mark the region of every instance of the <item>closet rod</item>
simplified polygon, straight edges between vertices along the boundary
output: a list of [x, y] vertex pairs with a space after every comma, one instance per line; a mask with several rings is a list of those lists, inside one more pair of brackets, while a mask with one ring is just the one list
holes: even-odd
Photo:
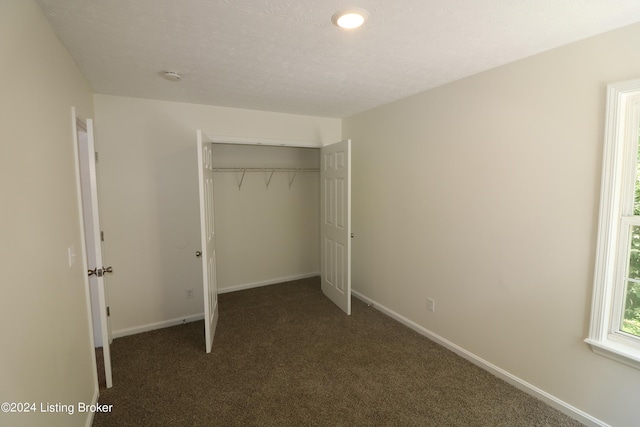
[[265, 174], [265, 183], [268, 190], [269, 185], [273, 176], [274, 172], [289, 172], [289, 188], [290, 188], [298, 172], [319, 172], [320, 168], [249, 168], [227, 167], [219, 167], [211, 169], [215, 172], [229, 172], [242, 173], [238, 180], [238, 190], [240, 190], [242, 186], [246, 172], [259, 172], [270, 173], [267, 179]]

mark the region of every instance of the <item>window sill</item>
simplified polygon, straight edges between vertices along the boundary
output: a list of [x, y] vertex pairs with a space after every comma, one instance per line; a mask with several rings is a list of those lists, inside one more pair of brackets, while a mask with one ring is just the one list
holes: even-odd
[[589, 344], [594, 352], [601, 355], [617, 361], [637, 369], [640, 369], [640, 351], [635, 347], [622, 343], [610, 340], [600, 341], [588, 338], [584, 341]]

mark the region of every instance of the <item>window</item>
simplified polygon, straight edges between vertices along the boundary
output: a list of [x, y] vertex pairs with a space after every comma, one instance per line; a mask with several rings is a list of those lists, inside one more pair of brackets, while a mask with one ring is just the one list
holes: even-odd
[[609, 85], [608, 90], [600, 213], [592, 312], [589, 336], [585, 341], [598, 353], [640, 369], [640, 143], [640, 80], [626, 82]]

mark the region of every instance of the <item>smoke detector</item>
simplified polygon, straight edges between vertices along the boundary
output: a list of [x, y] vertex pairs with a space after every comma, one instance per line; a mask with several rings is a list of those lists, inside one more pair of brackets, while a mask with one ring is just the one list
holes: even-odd
[[182, 77], [179, 73], [172, 71], [164, 71], [162, 74], [164, 78], [170, 81], [179, 81], [183, 78]]

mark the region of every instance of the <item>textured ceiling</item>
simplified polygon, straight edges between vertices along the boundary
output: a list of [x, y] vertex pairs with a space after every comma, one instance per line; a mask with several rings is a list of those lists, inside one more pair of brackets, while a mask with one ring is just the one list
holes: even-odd
[[[68, 49], [96, 93], [341, 118], [555, 47], [640, 21], [640, 0], [235, 0], [37, 0], [63, 43]], [[360, 7], [369, 11], [370, 17], [364, 28], [348, 31], [339, 29], [331, 23], [331, 17], [338, 9]], [[169, 82], [160, 75], [163, 70], [178, 71], [184, 78], [179, 82]]]

